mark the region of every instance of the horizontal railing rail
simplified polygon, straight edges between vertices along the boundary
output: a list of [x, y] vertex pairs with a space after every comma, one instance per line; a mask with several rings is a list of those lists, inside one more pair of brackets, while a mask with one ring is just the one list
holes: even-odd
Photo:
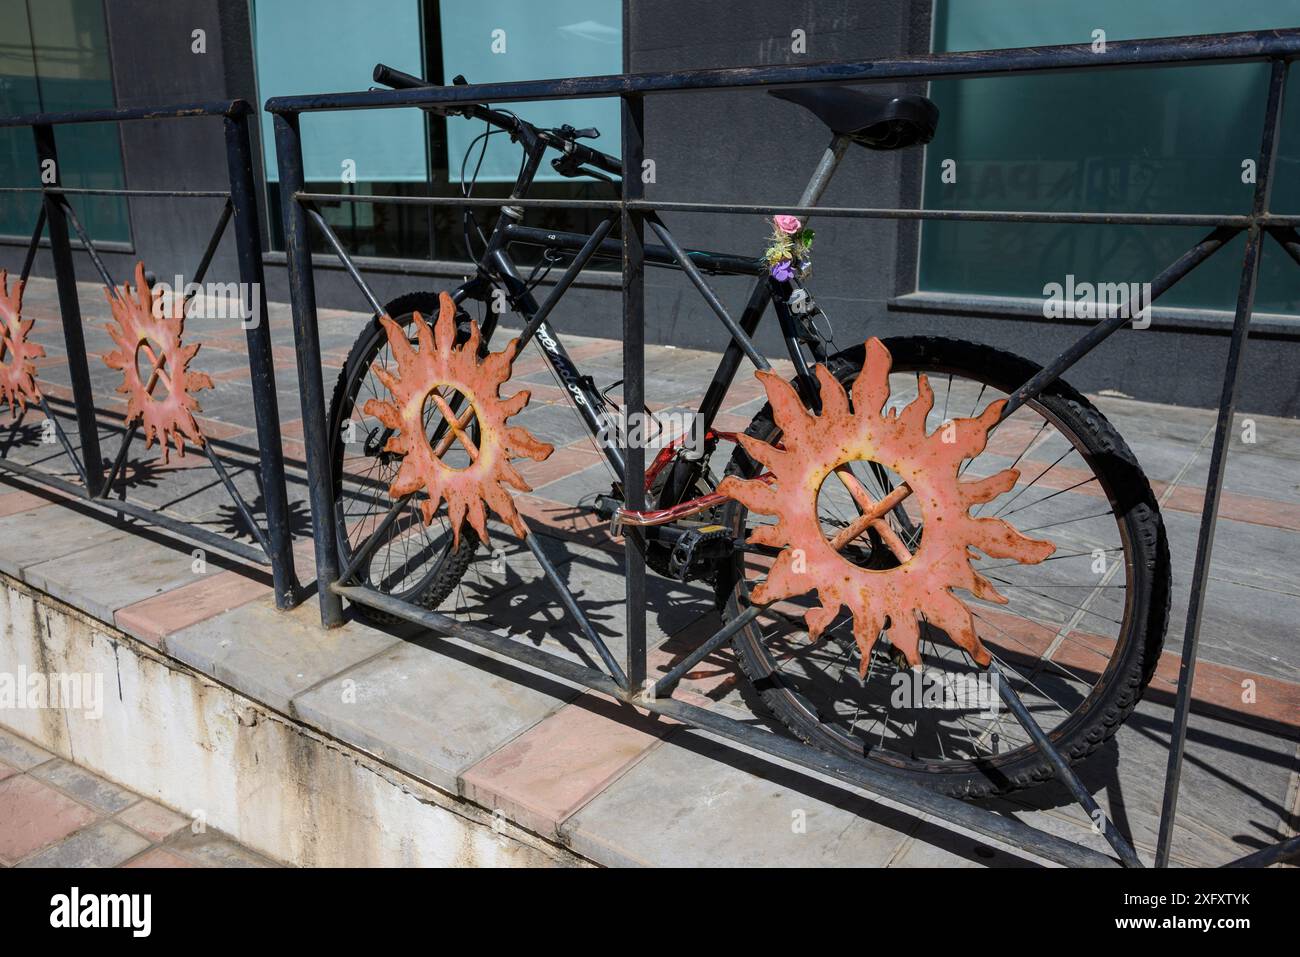
[[443, 105], [479, 102], [522, 102], [668, 93], [682, 93], [842, 84], [866, 84], [925, 79], [964, 78], [1051, 72], [1294, 59], [1300, 56], [1300, 28], [1145, 40], [1107, 41], [1104, 54], [1093, 51], [1091, 43], [883, 58], [874, 60], [595, 76], [560, 79], [460, 85], [396, 91], [381, 90], [272, 97], [266, 104], [268, 112], [288, 114], [321, 111]]

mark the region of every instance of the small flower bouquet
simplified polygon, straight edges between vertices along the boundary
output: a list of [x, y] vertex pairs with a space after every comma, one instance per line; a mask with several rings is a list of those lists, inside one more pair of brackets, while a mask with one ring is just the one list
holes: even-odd
[[773, 216], [773, 230], [770, 243], [764, 255], [772, 277], [779, 281], [786, 281], [807, 275], [811, 268], [809, 257], [814, 238], [814, 230], [803, 227], [798, 217], [786, 215]]

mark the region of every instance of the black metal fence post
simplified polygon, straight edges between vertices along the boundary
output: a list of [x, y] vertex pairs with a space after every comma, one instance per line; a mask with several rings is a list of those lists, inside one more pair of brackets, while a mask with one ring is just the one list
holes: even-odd
[[1252, 210], [1252, 222], [1248, 228], [1234, 321], [1226, 364], [1197, 545], [1182, 652], [1178, 688], [1173, 719], [1155, 863], [1158, 868], [1168, 866], [1178, 800], [1197, 653], [1230, 436], [1233, 425], [1238, 376], [1240, 370], [1258, 282], [1264, 235], [1261, 219], [1268, 211], [1281, 126], [1288, 62], [1279, 58], [1272, 60], [1264, 124]]
[[258, 438], [262, 488], [276, 605], [283, 610], [293, 606], [297, 583], [294, 569], [278, 405], [266, 301], [262, 249], [249, 127], [249, 110], [229, 114], [224, 120], [234, 232], [241, 281], [251, 299], [256, 298], [251, 315], [240, 319], [244, 322]]
[[[88, 496], [93, 497], [99, 494], [104, 474], [76, 282], [75, 268], [72, 257], [63, 194], [46, 192], [43, 199], [59, 301], [75, 410], [80, 438], [80, 448]], [[58, 163], [53, 125], [33, 125], [35, 141], [43, 185], [61, 186], [63, 179]], [[48, 176], [53, 176], [53, 183], [44, 182]]]
[[[621, 212], [622, 255], [623, 353], [623, 410], [627, 420], [622, 430], [625, 462], [624, 499], [628, 510], [644, 509], [645, 453], [642, 442], [628, 444], [627, 437], [643, 431], [632, 427], [633, 416], [641, 416], [645, 407], [644, 254], [644, 213], [624, 207]], [[636, 694], [643, 690], [646, 676], [646, 572], [641, 532], [629, 526], [624, 530], [625, 550], [627, 635], [624, 667], [630, 692]], [[644, 103], [639, 95], [622, 96], [622, 197], [625, 202], [643, 198], [644, 128]]]
[[342, 598], [330, 589], [338, 579], [339, 563], [326, 413], [307, 214], [296, 195], [303, 190], [304, 180], [299, 119], [297, 113], [277, 113], [274, 118], [291, 306], [295, 333], [305, 448], [309, 477], [310, 496], [321, 619], [325, 627], [337, 627], [344, 622]]

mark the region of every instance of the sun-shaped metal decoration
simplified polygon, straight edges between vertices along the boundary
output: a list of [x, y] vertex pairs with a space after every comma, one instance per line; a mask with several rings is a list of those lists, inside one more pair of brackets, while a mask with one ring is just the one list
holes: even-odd
[[[935, 398], [925, 375], [917, 376], [918, 397], [903, 409], [881, 414], [889, 395], [890, 353], [877, 338], [866, 343], [866, 362], [852, 389], [852, 411], [845, 390], [823, 365], [816, 366], [822, 404], [821, 414], [808, 413], [794, 388], [773, 372], [758, 372], [782, 435], [780, 449], [747, 435], [738, 437], [748, 453], [771, 471], [762, 479], [725, 478], [717, 489], [757, 513], [778, 516], [778, 522], [753, 529], [749, 542], [781, 548], [765, 580], [754, 588], [751, 599], [760, 606], [816, 590], [821, 604], [804, 613], [811, 641], [817, 640], [845, 606], [852, 615], [855, 640], [861, 654], [860, 673], [865, 676], [872, 648], [883, 630], [912, 667], [921, 665], [919, 613], [984, 667], [992, 658], [977, 636], [971, 611], [952, 591], [961, 588], [984, 600], [1007, 602], [971, 565], [976, 549], [991, 557], [1037, 564], [1055, 551], [1053, 543], [1026, 538], [1001, 518], [973, 518], [968, 510], [1013, 488], [1020, 474], [1013, 468], [979, 480], [959, 480], [961, 462], [981, 454], [1006, 400], [993, 401], [978, 417], [951, 420], [927, 436], [925, 424]], [[828, 541], [818, 520], [817, 501], [822, 484], [845, 464], [859, 459], [877, 462], [892, 470], [906, 482], [878, 503], [849, 475], [844, 480], [864, 514], [853, 526]], [[849, 561], [837, 550], [870, 524], [875, 526], [900, 563], [888, 568], [863, 568]], [[922, 510], [921, 538], [913, 553], [880, 518], [911, 492]]]
[[[531, 396], [523, 389], [507, 399], [500, 398], [500, 387], [509, 379], [519, 340], [511, 340], [503, 351], [479, 358], [480, 332], [471, 319], [467, 342], [456, 346], [456, 308], [449, 294], [441, 293], [439, 314], [433, 331], [417, 311], [412, 320], [419, 349], [413, 347], [405, 330], [387, 316], [380, 316], [396, 366], [393, 374], [377, 363], [372, 369], [391, 395], [392, 402], [369, 398], [362, 409], [393, 431], [384, 449], [404, 456], [390, 486], [390, 495], [396, 499], [424, 490], [428, 496], [420, 502], [424, 522], [430, 523], [441, 502], [445, 499], [455, 547], [459, 545], [460, 528], [466, 517], [482, 541], [488, 540], [484, 502], [522, 538], [528, 531], [503, 483], [525, 493], [532, 489], [509, 462], [520, 456], [543, 462], [553, 451], [553, 446], [535, 438], [527, 429], [508, 425], [506, 420], [523, 410]], [[435, 450], [425, 432], [425, 408], [431, 403], [438, 408], [451, 433]], [[463, 469], [454, 468], [441, 459], [453, 439], [462, 443], [472, 462]], [[456, 392], [463, 396], [479, 426], [477, 445], [464, 412], [458, 415], [447, 402]]]
[[[168, 461], [170, 440], [183, 458], [186, 438], [200, 448], [206, 442], [192, 414], [202, 410], [193, 392], [214, 387], [207, 374], [188, 371], [188, 366], [200, 349], [200, 344], [185, 346], [182, 342], [184, 322], [184, 299], [174, 295], [170, 303], [164, 301], [162, 289], [150, 289], [145, 279], [143, 262], [139, 262], [135, 271], [135, 290], [126, 284], [114, 289], [104, 289], [115, 321], [105, 326], [118, 348], [102, 357], [109, 367], [123, 372], [124, 382], [116, 389], [129, 397], [124, 421], [129, 425], [139, 418], [148, 449], [156, 439], [160, 442], [164, 464]], [[143, 357], [152, 369], [143, 381], [137, 363]], [[153, 394], [159, 383], [167, 389], [167, 395], [160, 399]]]
[[46, 356], [44, 347], [27, 339], [34, 321], [21, 319], [21, 309], [24, 284], [22, 280], [16, 281], [11, 292], [8, 285], [8, 273], [0, 269], [0, 399], [7, 403], [12, 419], [16, 419], [20, 409], [25, 411], [27, 401], [39, 401], [40, 392], [35, 380], [36, 368], [33, 360]]

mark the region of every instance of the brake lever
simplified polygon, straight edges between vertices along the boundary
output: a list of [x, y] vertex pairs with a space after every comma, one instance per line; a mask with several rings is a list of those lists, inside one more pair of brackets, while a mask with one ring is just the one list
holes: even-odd
[[588, 177], [609, 183], [613, 185], [618, 185], [618, 181], [610, 177], [600, 170], [594, 169], [579, 162], [574, 157], [566, 155], [552, 159], [551, 164], [557, 173], [568, 178]]

